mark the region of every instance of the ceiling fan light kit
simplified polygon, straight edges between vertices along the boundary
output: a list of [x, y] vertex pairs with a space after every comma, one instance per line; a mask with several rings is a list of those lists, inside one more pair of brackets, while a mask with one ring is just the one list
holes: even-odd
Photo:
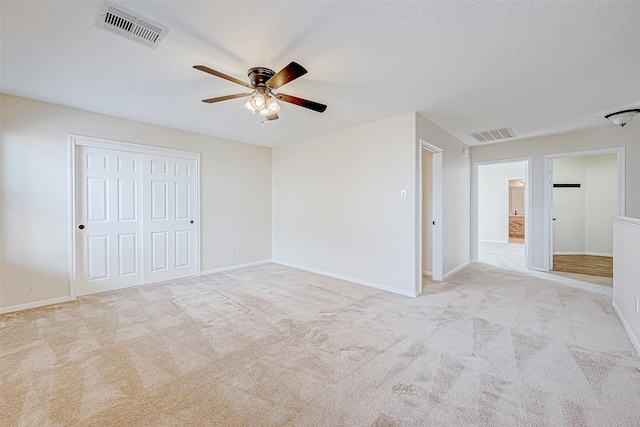
[[268, 93], [265, 94], [266, 90], [259, 88], [250, 95], [250, 97], [244, 105], [245, 109], [250, 112], [265, 117], [276, 113], [280, 111], [280, 107], [275, 98], [272, 94]]
[[327, 109], [326, 105], [281, 93], [275, 94], [274, 90], [307, 73], [307, 70], [294, 61], [277, 73], [270, 69], [263, 67], [255, 67], [248, 70], [249, 84], [240, 80], [209, 68], [202, 65], [192, 67], [199, 70], [227, 80], [253, 90], [254, 92], [230, 95], [201, 100], [206, 103], [213, 103], [246, 96], [250, 97], [243, 106], [247, 111], [264, 117], [261, 124], [278, 119], [278, 113], [281, 108], [277, 100], [294, 104], [321, 113]]
[[623, 127], [640, 113], [640, 109], [628, 109], [630, 110], [625, 110], [609, 114], [604, 117], [609, 120], [613, 123], [622, 127]]

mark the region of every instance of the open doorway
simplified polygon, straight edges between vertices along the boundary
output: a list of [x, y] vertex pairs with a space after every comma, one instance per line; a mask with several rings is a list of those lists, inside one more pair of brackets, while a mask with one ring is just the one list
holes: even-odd
[[433, 281], [443, 281], [442, 226], [442, 185], [443, 163], [443, 153], [441, 149], [420, 139], [419, 154], [419, 175], [418, 179], [420, 200], [419, 199], [418, 226], [419, 231], [418, 244], [418, 276], [416, 294], [421, 295], [423, 283]]
[[529, 233], [531, 221], [530, 202], [530, 187], [529, 170], [530, 158], [496, 162], [476, 163], [474, 178], [475, 183], [474, 200], [474, 261], [482, 262], [513, 270], [521, 270], [528, 269], [530, 265], [530, 244]]
[[613, 245], [612, 216], [624, 214], [624, 149], [610, 149], [549, 156], [546, 163], [549, 179], [547, 191], [548, 217], [548, 269], [555, 272], [595, 276], [612, 279], [607, 282], [601, 281], [597, 284], [612, 286], [613, 268]]

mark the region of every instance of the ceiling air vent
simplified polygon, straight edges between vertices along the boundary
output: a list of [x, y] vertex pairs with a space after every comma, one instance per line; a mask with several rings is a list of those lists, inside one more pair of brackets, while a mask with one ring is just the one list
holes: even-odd
[[159, 43], [168, 32], [168, 28], [138, 14], [111, 2], [105, 1], [99, 9], [95, 22], [96, 26], [105, 30], [122, 36], [151, 48], [156, 48]]
[[487, 142], [491, 142], [511, 138], [515, 136], [512, 130], [508, 127], [499, 129], [470, 133], [469, 135], [477, 141], [482, 143]]

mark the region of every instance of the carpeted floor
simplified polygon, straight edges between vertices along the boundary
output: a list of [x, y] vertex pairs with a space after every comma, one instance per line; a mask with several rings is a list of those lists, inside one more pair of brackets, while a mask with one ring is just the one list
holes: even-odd
[[1, 426], [510, 426], [632, 426], [640, 423], [640, 360], [612, 309], [609, 296], [476, 262], [462, 270], [448, 282], [429, 283], [420, 298], [409, 298], [274, 264], [83, 297], [74, 302], [0, 316]]

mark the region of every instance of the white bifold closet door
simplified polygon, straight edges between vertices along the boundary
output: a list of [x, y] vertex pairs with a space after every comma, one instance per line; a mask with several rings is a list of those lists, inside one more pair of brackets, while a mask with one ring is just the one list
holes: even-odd
[[196, 265], [195, 212], [195, 160], [153, 155], [144, 155], [144, 164], [143, 216], [144, 220], [144, 274], [146, 283], [150, 283], [190, 276], [197, 274]]
[[76, 225], [75, 229], [76, 261], [76, 296], [84, 295], [166, 280], [197, 275], [196, 223], [196, 160], [123, 151], [78, 145], [76, 151]]
[[140, 195], [140, 185], [142, 181], [142, 154], [84, 146], [78, 146], [76, 154], [76, 225], [75, 229], [76, 247], [76, 296], [84, 295], [143, 284], [142, 253], [142, 199]]

